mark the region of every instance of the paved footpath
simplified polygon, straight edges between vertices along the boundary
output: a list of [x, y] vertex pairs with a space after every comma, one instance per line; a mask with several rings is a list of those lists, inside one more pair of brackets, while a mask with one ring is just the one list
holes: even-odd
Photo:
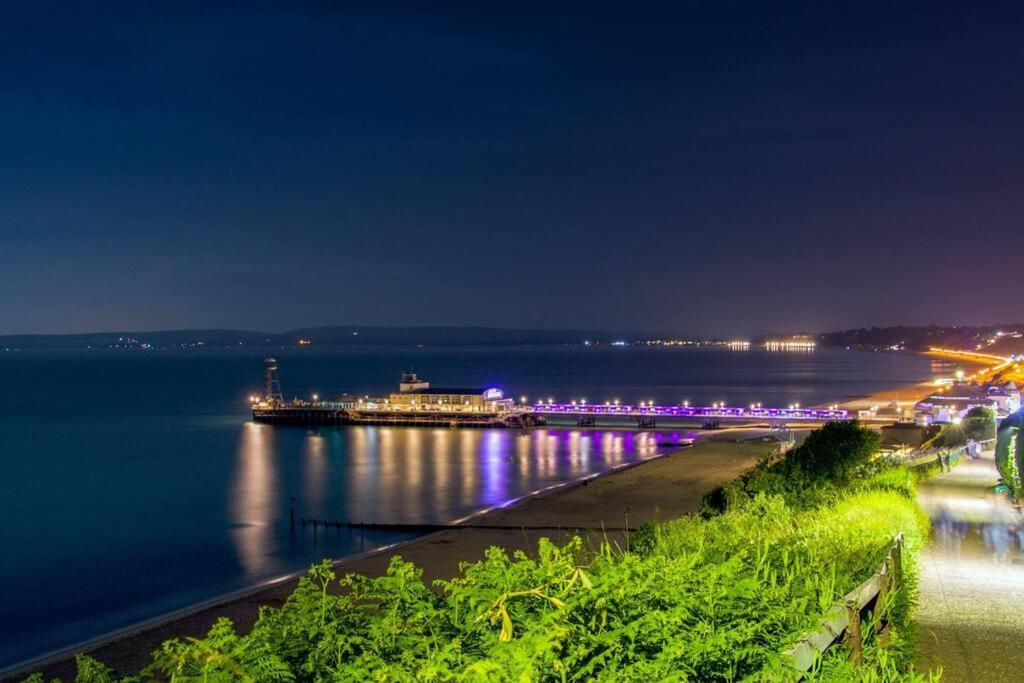
[[933, 520], [932, 541], [923, 554], [919, 602], [916, 617], [919, 627], [919, 667], [922, 671], [942, 666], [944, 681], [1024, 681], [1024, 534], [1017, 514], [1003, 497], [997, 498], [993, 492], [997, 477], [992, 456], [988, 454], [976, 460], [969, 460], [919, 486], [919, 502]]

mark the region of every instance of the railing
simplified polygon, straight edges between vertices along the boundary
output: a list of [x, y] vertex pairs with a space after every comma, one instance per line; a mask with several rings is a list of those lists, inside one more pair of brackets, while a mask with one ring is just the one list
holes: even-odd
[[959, 463], [960, 459], [966, 455], [970, 455], [969, 449], [995, 443], [995, 438], [981, 441], [974, 441], [960, 446], [949, 448], [941, 447], [912, 451], [899, 459], [900, 463], [910, 469], [924, 466], [935, 465], [947, 472], [954, 466]]
[[754, 408], [715, 406], [707, 407], [680, 405], [633, 405], [629, 404], [613, 405], [541, 402], [534, 404], [533, 411], [544, 414], [562, 414], [612, 416], [640, 416], [694, 418], [788, 419], [795, 420], [844, 420], [850, 417], [849, 412], [843, 409], [799, 408]]
[[896, 537], [878, 571], [839, 601], [827, 612], [818, 629], [800, 637], [792, 647], [784, 652], [800, 676], [810, 671], [828, 649], [841, 638], [853, 662], [859, 663], [862, 657], [864, 638], [862, 623], [865, 613], [871, 621], [871, 631], [881, 643], [887, 642], [889, 635], [887, 612], [889, 608], [888, 595], [899, 589], [901, 581], [903, 534], [899, 533]]

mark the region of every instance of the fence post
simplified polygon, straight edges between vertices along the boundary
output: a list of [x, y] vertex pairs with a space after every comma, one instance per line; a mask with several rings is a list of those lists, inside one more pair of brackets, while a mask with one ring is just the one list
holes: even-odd
[[903, 537], [902, 533], [897, 536], [896, 542], [892, 549], [892, 554], [891, 589], [898, 590], [900, 586], [902, 577], [902, 549]]
[[884, 612], [885, 606], [885, 602], [888, 593], [890, 569], [894, 557], [891, 550], [879, 572], [880, 580], [880, 588], [875, 603], [874, 628], [878, 641], [883, 645], [887, 644], [889, 636], [888, 619]]
[[846, 606], [849, 623], [847, 629], [846, 646], [850, 651], [850, 655], [851, 661], [855, 664], [860, 664], [862, 659], [862, 647], [861, 618], [860, 611], [856, 605], [848, 603]]

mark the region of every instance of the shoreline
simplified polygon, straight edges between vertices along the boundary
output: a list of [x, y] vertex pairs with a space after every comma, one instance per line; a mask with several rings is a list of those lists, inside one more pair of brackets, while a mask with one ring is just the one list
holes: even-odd
[[[912, 406], [933, 393], [939, 388], [934, 379], [930, 379], [911, 383], [861, 396], [852, 397], [838, 404], [840, 408], [846, 409], [854, 413], [859, 410], [866, 410], [873, 406], [887, 406], [894, 402], [899, 406]], [[985, 360], [969, 352], [961, 353], [946, 351], [918, 351], [918, 355], [935, 360], [941, 359], [957, 361], [965, 371], [976, 373], [978, 369], [993, 367], [1001, 362], [995, 359]]]
[[[383, 575], [392, 556], [400, 555], [423, 570], [425, 582], [458, 575], [459, 564], [482, 559], [484, 550], [492, 546], [531, 552], [542, 536], [561, 542], [573, 535], [587, 536], [592, 544], [604, 539], [617, 543], [624, 542], [629, 533], [618, 530], [599, 533], [582, 528], [621, 527], [624, 513], [633, 528], [651, 520], [673, 518], [698, 511], [702, 495], [739, 475], [767, 453], [768, 443], [740, 443], [730, 440], [765, 433], [765, 429], [733, 428], [706, 435], [690, 447], [669, 450], [649, 458], [540, 489], [452, 522], [457, 525], [473, 521], [474, 527], [453, 527], [335, 560], [333, 565], [337, 573], [359, 573], [375, 576]], [[260, 606], [280, 606], [306, 573], [304, 569], [174, 611], [17, 664], [0, 673], [0, 680], [15, 680], [40, 670], [47, 680], [56, 677], [73, 681], [75, 670], [74, 654], [86, 653], [123, 674], [135, 673], [151, 661], [150, 654], [164, 641], [175, 637], [204, 636], [217, 617], [230, 617], [239, 633], [249, 632]], [[667, 494], [675, 493], [678, 500], [662, 500], [652, 505], [651, 486], [656, 483]], [[531, 530], [535, 519], [542, 519], [548, 524], [565, 530]], [[660, 463], [669, 463], [656, 473], [649, 468]], [[676, 481], [677, 488], [665, 488], [665, 481]], [[495, 524], [497, 528], [486, 528], [487, 521]]]

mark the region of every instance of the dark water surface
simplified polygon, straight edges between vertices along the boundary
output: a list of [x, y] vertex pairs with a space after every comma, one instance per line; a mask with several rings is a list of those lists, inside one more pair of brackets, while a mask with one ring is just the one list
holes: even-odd
[[[407, 533], [289, 530], [289, 496], [297, 497], [297, 514], [358, 521], [397, 522], [446, 522], [542, 488], [658, 454], [658, 443], [679, 437], [648, 432], [551, 428], [528, 431], [366, 427], [306, 429], [255, 425], [249, 421], [245, 398], [261, 387], [263, 350], [231, 349], [184, 352], [0, 352], [0, 525], [0, 668], [224, 593], [302, 569], [320, 558], [346, 555], [409, 538]], [[349, 392], [379, 394], [395, 388], [400, 371], [411, 367], [438, 386], [501, 385], [508, 395], [570, 399], [743, 404], [760, 401], [767, 406], [827, 403], [930, 377], [930, 363], [921, 357], [826, 350], [791, 352], [626, 348], [390, 348], [276, 349], [285, 396]]]

